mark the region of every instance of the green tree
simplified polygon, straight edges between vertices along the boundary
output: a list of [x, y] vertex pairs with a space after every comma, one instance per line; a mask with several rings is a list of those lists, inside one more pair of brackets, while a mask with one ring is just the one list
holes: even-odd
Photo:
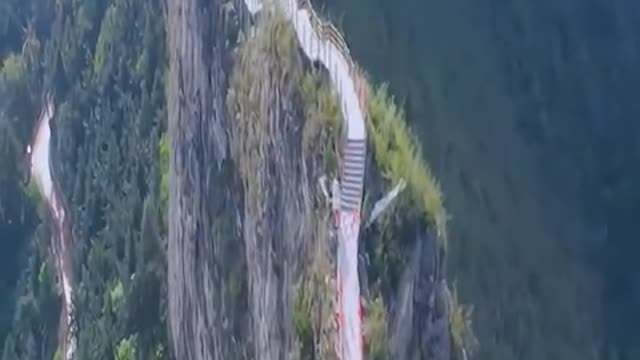
[[121, 340], [116, 347], [115, 354], [115, 360], [136, 360], [136, 345], [137, 341], [135, 336], [131, 336]]

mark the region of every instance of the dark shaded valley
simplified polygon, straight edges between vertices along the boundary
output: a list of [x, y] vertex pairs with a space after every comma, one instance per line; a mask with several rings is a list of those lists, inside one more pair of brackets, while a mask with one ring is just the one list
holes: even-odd
[[637, 359], [637, 323], [640, 319], [639, 267], [634, 258], [638, 245], [633, 216], [638, 209], [640, 108], [634, 94], [640, 83], [639, 57], [640, 5], [633, 1], [465, 1], [349, 1], [317, 0], [345, 31], [355, 56], [378, 81], [389, 81], [393, 91], [407, 106], [408, 119], [418, 134], [427, 157], [441, 182], [451, 214], [452, 250], [450, 265], [465, 297], [475, 304], [474, 324], [481, 343], [480, 358], [556, 359], [583, 358]]

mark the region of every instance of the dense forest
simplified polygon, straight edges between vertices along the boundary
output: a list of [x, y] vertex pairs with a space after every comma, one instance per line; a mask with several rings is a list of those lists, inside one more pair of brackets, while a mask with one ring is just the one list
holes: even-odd
[[47, 224], [51, 216], [28, 181], [25, 150], [47, 93], [52, 92], [57, 109], [53, 123], [53, 173], [65, 195], [73, 220], [73, 270], [77, 283], [74, 298], [78, 336], [77, 357], [82, 358], [166, 358], [165, 294], [166, 183], [167, 161], [166, 141], [161, 141], [166, 128], [166, 113], [164, 103], [164, 80], [165, 62], [163, 9], [161, 1], [100, 0], [92, 1], [10, 1], [0, 3], [0, 52], [2, 63], [0, 82], [0, 148], [0, 182], [0, 231], [3, 243], [0, 321], [0, 336], [4, 341], [3, 359], [51, 359], [57, 351], [57, 331], [60, 309], [48, 248]]

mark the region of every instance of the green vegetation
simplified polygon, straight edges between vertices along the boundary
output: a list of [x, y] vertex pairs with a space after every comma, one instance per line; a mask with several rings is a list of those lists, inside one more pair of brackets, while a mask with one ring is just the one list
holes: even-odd
[[275, 106], [270, 102], [265, 100], [279, 101], [273, 96], [274, 86], [278, 87], [281, 99], [292, 99], [297, 90], [302, 74], [302, 61], [297, 52], [295, 37], [292, 26], [276, 8], [270, 8], [262, 16], [257, 28], [256, 36], [250, 38], [240, 48], [237, 55], [235, 69], [230, 79], [230, 87], [227, 104], [230, 113], [235, 115], [236, 119], [233, 124], [233, 144], [232, 149], [239, 164], [240, 175], [245, 181], [245, 189], [250, 192], [248, 196], [252, 199], [258, 199], [257, 194], [251, 191], [260, 191], [256, 182], [255, 173], [264, 156], [269, 128], [269, 107]]
[[[415, 213], [436, 230], [441, 249], [447, 250], [447, 224], [448, 216], [443, 203], [443, 196], [439, 185], [422, 155], [418, 141], [411, 133], [406, 122], [404, 112], [389, 94], [387, 85], [383, 84], [374, 90], [367, 82], [367, 111], [369, 140], [372, 146], [375, 161], [384, 178], [394, 184], [403, 178], [407, 183], [407, 189], [391, 213], [383, 219], [382, 231], [374, 249], [373, 265], [380, 291], [388, 293], [389, 289], [394, 289], [404, 265], [405, 253], [402, 249], [404, 245], [398, 242], [399, 233], [392, 234], [391, 229], [396, 232], [402, 227], [403, 220]], [[471, 308], [459, 303], [457, 291], [454, 287], [450, 310], [450, 326], [456, 348], [469, 353], [475, 348], [477, 342], [471, 326]], [[380, 339], [372, 339], [372, 349], [379, 349], [385, 343]], [[380, 310], [373, 307], [379, 312], [372, 316], [382, 316], [384, 309]], [[373, 302], [380, 308], [381, 303]], [[379, 296], [375, 301], [382, 301]]]
[[473, 307], [461, 305], [459, 299], [457, 288], [455, 284], [454, 284], [452, 292], [449, 298], [450, 317], [449, 321], [451, 325], [451, 333], [454, 343], [458, 349], [462, 349], [469, 354], [473, 353], [479, 344], [472, 330], [472, 319]]
[[[269, 148], [275, 137], [286, 136], [291, 149], [297, 149], [299, 143], [306, 161], [310, 161], [314, 172], [324, 165], [324, 170], [335, 173], [337, 166], [335, 151], [336, 137], [339, 130], [340, 117], [337, 99], [319, 73], [306, 70], [296, 44], [292, 26], [275, 7], [262, 15], [256, 27], [256, 36], [249, 39], [240, 47], [235, 68], [231, 77], [228, 101], [229, 112], [236, 116], [233, 126], [233, 151], [244, 186], [245, 205], [257, 216], [263, 216], [265, 210], [261, 209], [267, 201], [269, 195], [263, 184], [267, 181], [265, 165], [276, 160]], [[327, 318], [333, 313], [331, 293], [325, 282], [332, 268], [328, 263], [326, 251], [314, 249], [308, 254], [310, 262], [295, 287], [291, 312], [301, 359], [323, 358], [335, 349], [328, 344]], [[330, 221], [316, 214], [317, 227], [314, 237], [317, 246], [327, 238], [326, 226]], [[273, 132], [273, 124], [285, 120], [278, 127], [300, 128], [301, 118], [305, 118], [299, 138], [290, 138], [288, 133]], [[235, 289], [238, 282], [232, 275], [231, 290]], [[282, 112], [279, 119], [273, 118], [273, 112]], [[328, 214], [325, 210], [319, 214]]]
[[325, 173], [329, 176], [335, 176], [337, 172], [338, 161], [337, 148], [340, 141], [343, 120], [339, 105], [339, 100], [337, 95], [328, 82], [327, 79], [323, 79], [318, 71], [313, 70], [306, 73], [302, 79], [301, 88], [302, 99], [305, 105], [305, 120], [302, 137], [302, 143], [305, 154], [311, 151], [322, 154], [324, 162], [324, 167]]
[[43, 201], [43, 197], [41, 193], [38, 185], [34, 177], [31, 177], [24, 191], [28, 197], [36, 207], [40, 207], [42, 205]]
[[368, 358], [372, 360], [382, 360], [389, 359], [388, 328], [388, 324], [385, 305], [381, 296], [378, 296], [371, 300], [370, 300], [366, 308], [364, 323], [365, 342], [368, 344]]
[[[77, 358], [124, 359], [163, 357], [166, 343], [165, 229], [161, 206], [166, 209], [166, 140], [160, 145], [161, 134], [166, 134], [164, 20], [160, 1], [98, 0], [53, 2], [46, 0], [9, 1], [0, 5], [1, 14], [12, 14], [8, 20], [0, 16], [0, 218], [0, 233], [29, 246], [24, 250], [12, 252], [14, 268], [1, 272], [17, 279], [0, 283], [1, 304], [12, 302], [15, 306], [0, 309], [2, 319], [10, 318], [10, 331], [5, 335], [4, 328], [0, 329], [3, 360], [53, 358], [58, 347], [58, 324], [61, 308], [55, 286], [50, 252], [51, 224], [38, 224], [33, 207], [41, 199], [32, 181], [24, 187], [21, 182], [27, 171], [24, 160], [26, 144], [31, 141], [34, 125], [47, 94], [52, 94], [57, 110], [52, 126], [52, 172], [63, 195], [74, 238], [69, 257], [73, 259], [75, 318], [78, 327]], [[18, 211], [5, 212], [8, 207]]]
[[162, 360], [167, 358], [167, 356], [164, 345], [160, 344], [156, 345], [156, 350], [153, 354], [153, 360]]
[[380, 219], [381, 225], [381, 229], [380, 234], [366, 244], [367, 251], [370, 256], [372, 261], [370, 270], [375, 290], [388, 294], [396, 291], [403, 271], [405, 267], [405, 250], [406, 244], [401, 233], [402, 226], [404, 220], [403, 213], [399, 211], [393, 211], [398, 209], [397, 205], [395, 208], [389, 209], [387, 214]]
[[29, 252], [31, 256], [28, 260], [27, 271], [23, 272], [19, 285], [20, 295], [17, 301], [17, 313], [22, 321], [18, 322], [6, 336], [2, 353], [2, 360], [25, 359], [51, 359], [57, 346], [57, 329], [61, 300], [58, 295], [52, 266], [46, 258], [47, 253], [42, 253], [36, 248], [29, 248]]
[[422, 156], [416, 138], [412, 136], [406, 124], [403, 111], [389, 94], [385, 84], [373, 91], [369, 88], [368, 109], [368, 125], [370, 141], [373, 145], [374, 155], [378, 168], [387, 180], [396, 183], [401, 179], [405, 179], [407, 186], [410, 201], [408, 209], [417, 209], [426, 219], [427, 223], [434, 226], [443, 247], [446, 246], [446, 230], [447, 214], [443, 204], [443, 198], [440, 187]]
[[137, 341], [136, 337], [129, 337], [120, 341], [116, 347], [115, 354], [115, 360], [136, 360], [136, 345]]
[[153, 360], [159, 360], [166, 359], [167, 357], [164, 345], [163, 345], [159, 343], [159, 344], [156, 345], [155, 351], [153, 356]]
[[57, 349], [54, 354], [53, 358], [51, 359], [56, 360], [63, 360], [63, 357], [61, 352], [60, 349]]
[[25, 62], [20, 55], [14, 54], [10, 54], [2, 63], [0, 76], [3, 82], [10, 84], [16, 84], [20, 82], [24, 79], [26, 71], [27, 71]]
[[[0, 187], [0, 210], [6, 208], [10, 200], [16, 196], [15, 188], [20, 184], [21, 175], [25, 172], [23, 158], [26, 146], [31, 140], [32, 131], [38, 111], [34, 105], [38, 103], [38, 98], [30, 91], [38, 88], [37, 79], [37, 65], [25, 54], [11, 53], [5, 58], [0, 58], [0, 181], [7, 182]], [[0, 44], [4, 39], [0, 38]], [[25, 47], [25, 51], [30, 47]]]
[[[507, 4], [497, 0], [480, 3], [469, 0], [441, 2], [398, 0], [391, 7], [385, 1], [349, 0], [312, 0], [314, 5], [321, 4], [342, 21], [353, 55], [376, 81], [389, 81], [389, 92], [402, 101], [410, 127], [422, 143], [425, 156], [446, 195], [446, 207], [454, 216], [447, 228], [450, 240], [447, 246], [447, 275], [457, 280], [458, 297], [474, 303], [473, 325], [481, 346], [473, 358], [481, 360], [591, 359], [608, 357], [600, 353], [602, 341], [611, 342], [619, 350], [620, 360], [636, 359], [631, 351], [638, 338], [638, 296], [631, 285], [638, 276], [638, 262], [631, 259], [639, 248], [633, 215], [640, 192], [630, 184], [638, 183], [637, 131], [638, 108], [630, 90], [638, 80], [638, 69], [627, 59], [639, 56], [635, 38], [624, 34], [637, 33], [638, 23], [633, 20], [635, 4], [623, 1], [525, 0]], [[589, 209], [588, 229], [583, 229], [582, 209]], [[610, 189], [621, 196], [601, 202], [600, 195], [611, 196]], [[606, 221], [607, 236], [597, 236], [603, 226]], [[567, 10], [581, 8], [580, 14]]]
[[333, 278], [331, 262], [330, 261], [331, 255], [326, 250], [326, 229], [320, 229], [325, 223], [319, 222], [315, 234], [315, 242], [314, 247], [310, 249], [310, 264], [306, 266], [303, 275], [294, 288], [294, 298], [293, 319], [300, 351], [301, 359], [329, 358], [335, 351], [335, 307], [335, 289], [330, 287], [328, 279]]
[[302, 98], [304, 102], [306, 111], [305, 122], [305, 127], [303, 133], [303, 146], [307, 151], [324, 129], [332, 136], [332, 140], [337, 141], [339, 138], [342, 122], [342, 114], [340, 110], [338, 97], [326, 79], [321, 78], [319, 71], [312, 70], [306, 73], [302, 80], [301, 88]]
[[122, 282], [118, 280], [109, 292], [111, 308], [112, 312], [116, 313], [119, 307], [122, 303], [124, 299], [124, 292]]
[[301, 348], [301, 354], [303, 354], [303, 358], [310, 358], [313, 353], [314, 343], [314, 331], [312, 321], [312, 300], [305, 290], [303, 286], [299, 284], [296, 294], [293, 316], [296, 332]]

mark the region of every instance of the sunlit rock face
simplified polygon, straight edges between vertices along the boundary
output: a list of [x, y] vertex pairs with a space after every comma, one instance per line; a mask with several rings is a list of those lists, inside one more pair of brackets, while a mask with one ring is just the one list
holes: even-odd
[[76, 347], [76, 333], [73, 322], [74, 310], [72, 299], [72, 292], [73, 280], [71, 247], [72, 243], [69, 220], [66, 215], [61, 193], [52, 176], [51, 157], [51, 123], [55, 110], [55, 105], [51, 97], [47, 97], [40, 116], [37, 122], [37, 127], [33, 144], [27, 146], [27, 152], [30, 157], [31, 176], [33, 176], [39, 188], [47, 203], [53, 219], [55, 229], [51, 241], [57, 275], [60, 280], [60, 284], [64, 305], [62, 311], [63, 317], [60, 338], [64, 340], [61, 349], [64, 349], [65, 359], [73, 359]]
[[[236, 64], [238, 27], [247, 22], [246, 8], [240, 3], [222, 3], [217, 0], [205, 6], [196, 0], [170, 2], [168, 14], [170, 61], [168, 95], [171, 148], [168, 257], [169, 315], [171, 339], [176, 357], [187, 359], [229, 359], [234, 358], [287, 359], [295, 354], [295, 331], [293, 327], [293, 289], [315, 241], [317, 229], [327, 229], [328, 217], [316, 211], [315, 178], [320, 175], [314, 166], [307, 167], [301, 149], [301, 126], [304, 119], [296, 92], [298, 78], [282, 81], [286, 66], [270, 58], [264, 47], [255, 46], [255, 53], [242, 56], [260, 56], [260, 64]], [[250, 103], [254, 108], [235, 109], [233, 116], [226, 110], [231, 91], [239, 105]], [[300, 72], [303, 66], [301, 58], [295, 54], [296, 71]], [[235, 71], [236, 83], [230, 84]]]
[[[215, 359], [236, 358], [233, 329], [228, 318], [230, 304], [224, 286], [223, 278], [226, 264], [235, 257], [226, 250], [220, 237], [233, 241], [235, 237], [235, 219], [237, 211], [231, 201], [233, 185], [232, 178], [224, 165], [228, 158], [228, 137], [225, 129], [227, 122], [224, 107], [226, 75], [223, 66], [225, 36], [221, 30], [221, 1], [215, 1], [204, 4], [198, 1], [169, 1], [167, 19], [170, 67], [168, 77], [167, 99], [168, 105], [168, 129], [171, 150], [170, 165], [168, 264], [168, 289], [170, 333], [176, 359]], [[224, 220], [229, 226], [223, 235], [214, 236], [214, 219], [222, 212]]]

